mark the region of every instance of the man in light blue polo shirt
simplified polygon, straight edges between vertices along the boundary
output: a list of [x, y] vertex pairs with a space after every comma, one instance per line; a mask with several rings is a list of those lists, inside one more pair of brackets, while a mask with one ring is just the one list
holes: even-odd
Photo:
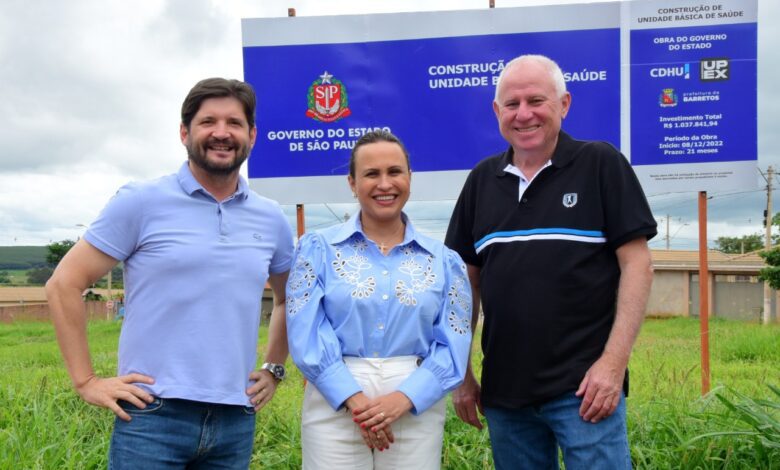
[[[255, 95], [248, 83], [214, 77], [197, 83], [183, 102], [180, 136], [189, 156], [178, 172], [149, 182], [128, 184], [119, 190], [85, 234], [62, 260], [47, 286], [48, 300], [62, 353], [76, 392], [88, 403], [111, 409], [117, 416], [111, 442], [109, 468], [247, 468], [251, 456], [256, 412], [271, 399], [284, 373], [283, 364], [288, 354], [284, 316], [285, 286], [292, 257], [293, 239], [290, 227], [278, 204], [251, 191], [239, 172], [255, 141]], [[120, 261], [125, 263], [125, 318], [119, 342], [119, 363], [117, 377], [98, 377], [91, 366], [86, 331], [86, 315], [81, 293]], [[267, 280], [275, 293], [265, 365], [255, 370], [261, 298]]]

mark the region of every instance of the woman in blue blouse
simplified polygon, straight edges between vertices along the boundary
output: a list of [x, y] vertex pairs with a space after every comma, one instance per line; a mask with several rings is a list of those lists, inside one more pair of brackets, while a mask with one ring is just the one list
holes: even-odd
[[302, 236], [287, 287], [287, 326], [291, 356], [308, 381], [304, 398], [302, 425], [303, 469], [392, 468], [439, 469], [445, 412], [444, 396], [462, 382], [469, 354], [472, 299], [465, 266], [457, 254], [437, 241], [417, 232], [402, 210], [409, 197], [411, 175], [407, 151], [399, 140], [389, 132], [377, 131], [362, 135], [352, 150], [348, 182], [361, 208], [347, 223]]

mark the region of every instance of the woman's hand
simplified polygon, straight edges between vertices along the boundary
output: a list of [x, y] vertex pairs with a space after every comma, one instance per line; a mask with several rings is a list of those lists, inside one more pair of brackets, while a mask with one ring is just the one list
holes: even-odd
[[[389, 425], [383, 429], [376, 432], [372, 431], [366, 427], [355, 421], [359, 428], [363, 439], [367, 446], [371, 449], [376, 449], [382, 451], [389, 448], [390, 444], [394, 442], [394, 436]], [[370, 401], [361, 391], [346, 400], [345, 404], [348, 410], [352, 412], [354, 417], [354, 410], [359, 409], [364, 409], [369, 405]]]
[[372, 400], [365, 404], [360, 404], [354, 408], [350, 407], [353, 414], [353, 420], [363, 429], [367, 429], [375, 433], [385, 430], [392, 423], [411, 410], [413, 405], [409, 398], [401, 392], [396, 391]]

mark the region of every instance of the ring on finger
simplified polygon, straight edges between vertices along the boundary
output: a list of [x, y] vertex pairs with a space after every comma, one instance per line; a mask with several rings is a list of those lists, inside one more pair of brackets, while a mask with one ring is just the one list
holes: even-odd
[[378, 412], [378, 416], [382, 419], [383, 422], [386, 418], [385, 414], [384, 412], [380, 412], [379, 414]]

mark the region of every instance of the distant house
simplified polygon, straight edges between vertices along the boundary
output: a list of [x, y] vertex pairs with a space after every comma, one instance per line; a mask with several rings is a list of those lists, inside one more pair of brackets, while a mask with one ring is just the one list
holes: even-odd
[[[0, 323], [12, 322], [16, 320], [49, 320], [49, 311], [44, 286], [35, 286], [23, 287], [13, 286], [11, 287], [0, 287]], [[85, 297], [88, 318], [109, 319], [113, 314], [104, 300], [91, 300]], [[107, 299], [107, 289], [91, 289], [93, 295]], [[113, 293], [122, 292], [114, 289]]]
[[[754, 321], [760, 321], [764, 304], [763, 283], [758, 280], [759, 270], [765, 266], [764, 260], [754, 252], [743, 254], [731, 255], [716, 251], [708, 251], [709, 287], [709, 312], [711, 316]], [[654, 280], [647, 310], [648, 316], [699, 316], [699, 251], [661, 250], [652, 250], [654, 273]], [[771, 317], [777, 323], [778, 292], [773, 290]]]
[[[740, 255], [729, 255], [712, 250], [708, 253], [709, 269], [709, 308], [711, 316], [760, 322], [763, 308], [763, 284], [758, 279], [759, 270], [765, 266], [764, 261], [755, 253]], [[698, 251], [653, 250], [654, 280], [647, 308], [647, 315], [656, 317], [679, 316], [698, 316], [699, 310]], [[0, 287], [0, 322], [3, 318], [2, 309], [23, 305], [27, 307], [36, 304], [43, 306], [42, 316], [48, 317], [45, 307], [46, 299], [43, 287]], [[270, 287], [266, 284], [261, 309], [264, 320], [268, 320], [273, 305]], [[772, 291], [772, 301], [771, 320], [778, 323], [778, 291]], [[102, 289], [95, 289], [96, 293], [103, 295], [108, 294]]]

